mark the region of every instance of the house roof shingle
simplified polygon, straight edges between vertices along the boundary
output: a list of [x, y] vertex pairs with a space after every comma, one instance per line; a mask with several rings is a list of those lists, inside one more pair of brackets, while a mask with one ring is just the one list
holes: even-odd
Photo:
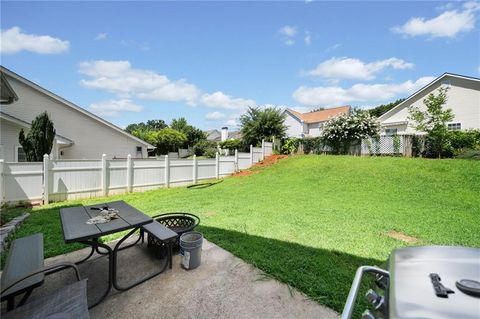
[[299, 119], [308, 124], [321, 122], [326, 121], [330, 118], [342, 114], [349, 113], [351, 109], [351, 106], [347, 105], [345, 106], [335, 107], [313, 112], [300, 113], [291, 109], [287, 109], [288, 112], [295, 116]]

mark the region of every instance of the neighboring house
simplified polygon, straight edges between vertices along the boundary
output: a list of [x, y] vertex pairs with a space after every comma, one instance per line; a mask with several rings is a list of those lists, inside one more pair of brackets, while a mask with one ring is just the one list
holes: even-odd
[[8, 162], [25, 160], [25, 155], [18, 140], [20, 129], [28, 130], [33, 119], [45, 110], [54, 124], [56, 135], [51, 155], [52, 159], [99, 159], [104, 153], [109, 158], [125, 158], [129, 153], [135, 158], [147, 157], [147, 150], [155, 147], [146, 142], [126, 132], [120, 128], [26, 79], [0, 65], [1, 77], [1, 91], [0, 132], [0, 158]]
[[417, 133], [408, 118], [409, 114], [408, 107], [413, 106], [418, 107], [422, 110], [426, 109], [423, 101], [430, 93], [437, 94], [440, 87], [448, 87], [447, 100], [444, 109], [450, 108], [453, 112], [454, 116], [453, 120], [447, 124], [449, 130], [457, 130], [480, 129], [480, 79], [476, 78], [448, 73], [445, 73], [433, 81], [413, 94], [404, 101], [379, 117], [382, 126], [381, 135], [408, 134], [412, 134]]
[[204, 132], [207, 134], [207, 140], [210, 141], [214, 141], [219, 142], [224, 141], [228, 139], [241, 139], [242, 135], [240, 131], [234, 131], [230, 132], [228, 131], [228, 127], [222, 127], [221, 132], [215, 129]]
[[340, 107], [330, 108], [322, 110], [302, 113], [287, 108], [284, 112], [286, 116], [285, 120], [285, 124], [288, 128], [286, 133], [288, 137], [295, 137], [299, 138], [308, 137], [316, 137], [320, 136], [323, 128], [323, 124], [331, 118], [343, 114], [350, 114], [351, 110], [351, 106], [342, 106]]

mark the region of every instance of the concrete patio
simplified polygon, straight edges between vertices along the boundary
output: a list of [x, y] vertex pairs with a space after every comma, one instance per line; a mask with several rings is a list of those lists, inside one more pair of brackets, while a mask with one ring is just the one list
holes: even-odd
[[[174, 255], [173, 268], [150, 280], [125, 292], [112, 291], [108, 297], [98, 306], [89, 311], [92, 318], [224, 318], [339, 318], [337, 313], [310, 300], [303, 294], [277, 281], [268, 278], [259, 270], [212, 243], [204, 241], [202, 255], [202, 263], [199, 268], [188, 271], [181, 268], [179, 254]], [[164, 261], [157, 258], [144, 244], [122, 251], [119, 257], [119, 275], [122, 284], [128, 284], [130, 279], [137, 279], [162, 266]], [[83, 277], [89, 278], [88, 296], [92, 301], [106, 289], [107, 261], [105, 257], [97, 255], [79, 267]], [[45, 284], [34, 292], [33, 296], [47, 293], [72, 281], [74, 276], [68, 270], [47, 277]], [[61, 260], [76, 261], [87, 255], [89, 249], [82, 250], [48, 259], [45, 263], [50, 264]]]

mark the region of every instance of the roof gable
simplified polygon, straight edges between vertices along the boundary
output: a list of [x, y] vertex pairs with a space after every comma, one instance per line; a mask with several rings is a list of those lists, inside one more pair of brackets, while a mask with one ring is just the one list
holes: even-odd
[[312, 112], [302, 113], [287, 108], [286, 111], [302, 122], [309, 124], [317, 123], [326, 121], [332, 117], [339, 116], [337, 115], [349, 113], [352, 107], [348, 106], [343, 106], [331, 108], [326, 109]]
[[447, 77], [459, 78], [470, 81], [480, 82], [480, 78], [465, 76], [446, 72], [441, 75], [425, 86], [415, 92], [408, 97], [402, 102], [383, 114], [378, 118], [381, 121], [388, 119], [392, 115], [399, 111], [401, 109], [408, 105], [415, 98], [420, 94], [421, 94], [425, 91], [430, 88], [443, 79]]
[[74, 110], [83, 114], [97, 122], [98, 122], [134, 140], [143, 144], [150, 148], [155, 148], [154, 146], [130, 134], [119, 127], [103, 119], [75, 104], [61, 97], [38, 85], [23, 77], [8, 69], [3, 66], [0, 66], [0, 70], [2, 74], [5, 74], [11, 77], [33, 89], [44, 94], [53, 99]]

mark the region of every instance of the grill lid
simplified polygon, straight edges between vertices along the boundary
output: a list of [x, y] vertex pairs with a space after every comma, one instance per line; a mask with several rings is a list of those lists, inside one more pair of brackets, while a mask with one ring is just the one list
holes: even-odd
[[[425, 247], [412, 247], [396, 249], [390, 257], [389, 319], [431, 318], [442, 319], [451, 318], [478, 319], [480, 315], [480, 298], [463, 292], [456, 286], [456, 282], [467, 279], [476, 281], [480, 281], [480, 249], [463, 247], [443, 246], [429, 246]], [[437, 297], [430, 277], [430, 273], [437, 273], [441, 278], [441, 282], [445, 287], [455, 291], [445, 298]]]

